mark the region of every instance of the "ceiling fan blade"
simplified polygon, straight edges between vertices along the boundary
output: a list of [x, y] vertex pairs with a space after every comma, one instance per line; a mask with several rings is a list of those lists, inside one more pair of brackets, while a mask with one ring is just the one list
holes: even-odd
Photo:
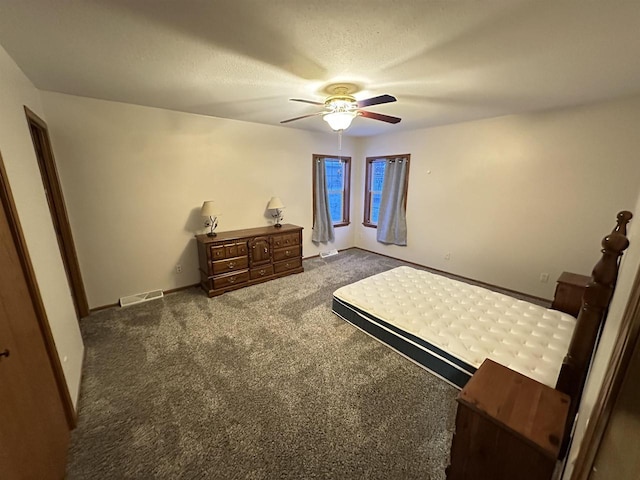
[[362, 110], [358, 110], [358, 114], [364, 117], [373, 119], [389, 123], [396, 124], [400, 122], [401, 118], [386, 115], [368, 111]]
[[373, 105], [395, 102], [397, 99], [390, 95], [385, 94], [367, 99], [357, 101], [357, 107], [361, 108]]
[[297, 117], [285, 120], [280, 122], [282, 124], [291, 122], [302, 119], [319, 115], [325, 114], [327, 112], [321, 111], [323, 112], [319, 112], [302, 116]]
[[320, 106], [324, 105], [324, 103], [310, 100], [302, 99], [291, 98], [290, 101], [293, 101], [307, 103], [315, 105], [320, 105]]

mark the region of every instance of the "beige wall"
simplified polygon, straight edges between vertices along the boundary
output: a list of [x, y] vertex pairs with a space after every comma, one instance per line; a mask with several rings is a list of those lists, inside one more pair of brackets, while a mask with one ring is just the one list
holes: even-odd
[[[311, 242], [312, 216], [312, 154], [339, 154], [337, 135], [263, 125], [47, 92], [41, 92], [51, 134], [90, 307], [116, 303], [119, 297], [155, 289], [168, 289], [198, 283], [199, 277], [194, 233], [203, 232], [199, 208], [204, 200], [215, 200], [221, 213], [218, 230], [223, 231], [271, 224], [271, 217], [265, 217], [265, 208], [271, 196], [279, 196], [285, 205], [284, 222], [304, 226], [304, 255], [308, 257], [331, 248], [342, 249], [353, 245], [352, 226], [337, 229], [335, 244], [317, 246]], [[354, 155], [357, 141], [344, 138], [342, 155]], [[176, 263], [184, 266], [181, 275], [175, 272]]]
[[[614, 225], [616, 212], [633, 208], [640, 185], [640, 136], [636, 133], [640, 121], [640, 96], [590, 106], [526, 115], [511, 116], [375, 137], [365, 141], [364, 156], [411, 153], [407, 214], [408, 247], [385, 246], [375, 241], [375, 230], [357, 225], [356, 245], [368, 249], [548, 299], [553, 297], [555, 281], [562, 271], [589, 274], [597, 257], [600, 239]], [[355, 196], [361, 200], [364, 166], [361, 162]], [[549, 283], [539, 282], [540, 273], [550, 273]], [[452, 254], [449, 261], [444, 259], [446, 253]]]
[[0, 149], [39, 286], [45, 308], [71, 396], [75, 404], [78, 398], [83, 352], [83, 345], [69, 288], [48, 207], [38, 166], [28, 128], [23, 107], [25, 105], [42, 117], [43, 111], [38, 91], [24, 75], [2, 47], [0, 47]]

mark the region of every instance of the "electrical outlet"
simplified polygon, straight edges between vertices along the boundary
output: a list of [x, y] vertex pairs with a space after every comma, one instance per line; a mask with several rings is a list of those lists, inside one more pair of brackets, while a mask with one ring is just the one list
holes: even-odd
[[177, 264], [175, 268], [177, 274], [183, 273], [182, 272], [182, 266], [181, 264]]
[[547, 273], [541, 273], [540, 276], [540, 282], [543, 283], [547, 283], [549, 280], [549, 274]]
[[446, 253], [444, 257], [445, 260], [450, 260], [451, 258], [451, 253]]

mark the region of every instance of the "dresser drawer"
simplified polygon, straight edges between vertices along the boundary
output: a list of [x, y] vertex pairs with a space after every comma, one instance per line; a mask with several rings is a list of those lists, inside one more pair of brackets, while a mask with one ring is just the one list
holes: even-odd
[[273, 248], [279, 248], [297, 245], [299, 245], [300, 241], [299, 234], [295, 233], [294, 234], [278, 235], [273, 236]]
[[249, 271], [247, 270], [232, 273], [218, 277], [212, 279], [213, 287], [214, 289], [218, 289], [228, 287], [245, 283], [249, 280]]
[[300, 246], [291, 246], [293, 247], [278, 249], [279, 250], [274, 250], [273, 254], [273, 258], [274, 262], [280, 261], [301, 256], [301, 251]]
[[270, 276], [274, 274], [273, 266], [272, 265], [268, 265], [260, 268], [255, 268], [250, 270], [250, 276], [251, 280], [253, 280]]
[[235, 243], [221, 244], [217, 244], [210, 247], [210, 251], [211, 259], [214, 261], [247, 255], [247, 242], [237, 242]]
[[302, 261], [300, 257], [284, 262], [274, 264], [274, 270], [276, 274], [301, 267]]
[[228, 272], [245, 269], [248, 267], [248, 256], [238, 257], [212, 262], [212, 273], [215, 275]]

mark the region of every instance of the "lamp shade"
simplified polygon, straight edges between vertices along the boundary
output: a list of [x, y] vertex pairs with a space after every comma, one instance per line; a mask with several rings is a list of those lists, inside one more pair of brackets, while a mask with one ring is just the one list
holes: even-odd
[[268, 204], [267, 209], [273, 210], [286, 208], [285, 207], [279, 197], [272, 197]]
[[201, 211], [201, 215], [204, 217], [210, 217], [217, 216], [215, 205], [213, 201], [205, 201], [202, 206]]
[[323, 115], [323, 120], [327, 122], [331, 128], [335, 131], [343, 130], [347, 129], [350, 125], [353, 119], [357, 115], [356, 112], [351, 112], [343, 111], [341, 112], [336, 112], [330, 113]]

